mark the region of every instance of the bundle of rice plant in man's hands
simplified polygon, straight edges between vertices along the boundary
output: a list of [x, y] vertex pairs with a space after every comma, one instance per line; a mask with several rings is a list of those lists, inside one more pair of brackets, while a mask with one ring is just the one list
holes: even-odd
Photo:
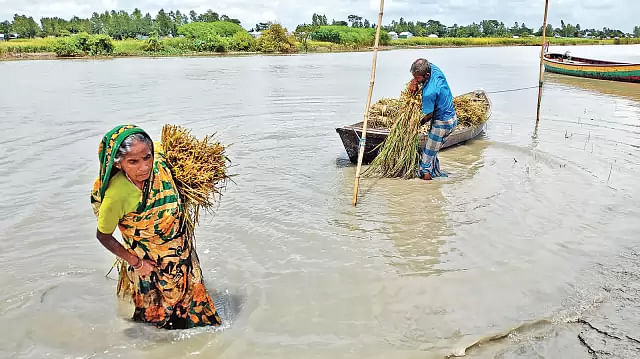
[[198, 222], [200, 209], [212, 210], [218, 197], [219, 200], [222, 191], [226, 186], [229, 176], [227, 170], [230, 162], [225, 153], [226, 147], [213, 139], [214, 135], [205, 136], [201, 141], [191, 135], [190, 131], [176, 125], [165, 125], [162, 130], [162, 144], [166, 161], [171, 171], [178, 190], [183, 198], [187, 231], [189, 235], [193, 235], [193, 229]]
[[424, 116], [421, 111], [421, 91], [411, 92], [408, 86], [401, 94], [398, 107], [390, 129], [389, 134], [383, 143], [379, 153], [364, 173], [366, 176], [375, 177], [393, 177], [414, 178], [419, 164], [419, 144], [420, 124]]

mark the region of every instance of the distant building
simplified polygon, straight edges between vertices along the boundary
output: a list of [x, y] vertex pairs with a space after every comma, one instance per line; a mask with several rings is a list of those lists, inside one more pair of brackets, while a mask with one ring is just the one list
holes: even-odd
[[405, 31], [406, 32], [402, 32], [397, 36], [401, 39], [407, 39], [413, 37], [413, 34], [411, 32]]
[[396, 32], [392, 31], [388, 33], [392, 40], [397, 40], [398, 38], [398, 34]]
[[427, 36], [430, 38], [438, 38], [438, 35], [436, 34], [431, 34]]
[[262, 35], [263, 34], [259, 31], [255, 31], [255, 30], [249, 33], [249, 34], [255, 38], [257, 39], [261, 37]]
[[5, 35], [0, 33], [0, 41], [5, 41]]
[[512, 38], [517, 39], [519, 39], [521, 37], [517, 35], [513, 35]]

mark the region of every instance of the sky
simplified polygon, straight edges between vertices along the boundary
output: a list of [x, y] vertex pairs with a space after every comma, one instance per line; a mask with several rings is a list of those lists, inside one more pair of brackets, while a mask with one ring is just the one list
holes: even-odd
[[[114, 9], [132, 11], [135, 7], [154, 16], [160, 8], [187, 12], [192, 9], [202, 13], [211, 8], [215, 12], [239, 19], [245, 28], [249, 29], [259, 22], [277, 22], [292, 30], [300, 23], [310, 23], [313, 13], [325, 14], [330, 22], [333, 19], [346, 21], [348, 15], [353, 14], [366, 18], [373, 23], [377, 20], [379, 0], [271, 0], [267, 1], [233, 0], [219, 0], [215, 1], [199, 0], [0, 0], [0, 20], [11, 20], [14, 13], [30, 15], [38, 22], [41, 17], [57, 17], [69, 18], [75, 15], [81, 17], [90, 17], [93, 12], [101, 12]], [[485, 19], [493, 19], [501, 21], [511, 27], [515, 21], [536, 29], [542, 25], [544, 9], [544, 0], [442, 0], [438, 1], [416, 0], [385, 0], [383, 25], [401, 17], [408, 21], [426, 21], [430, 19], [437, 20], [449, 26], [454, 24], [465, 25]], [[640, 26], [640, 0], [550, 0], [548, 22], [559, 28], [561, 18], [566, 23], [574, 24], [579, 23], [582, 28], [615, 28], [632, 33], [634, 26]]]

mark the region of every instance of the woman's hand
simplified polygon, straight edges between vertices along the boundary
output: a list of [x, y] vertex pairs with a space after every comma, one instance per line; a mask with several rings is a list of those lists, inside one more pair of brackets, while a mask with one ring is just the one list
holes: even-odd
[[140, 264], [139, 262], [137, 269], [134, 265], [134, 269], [138, 275], [143, 276], [149, 276], [152, 272], [156, 270], [157, 267], [153, 261], [145, 259], [140, 259]]
[[130, 252], [126, 249], [110, 234], [105, 234], [97, 230], [97, 238], [102, 245], [115, 255], [127, 261], [136, 271], [140, 276], [147, 276], [152, 272], [158, 268], [153, 261], [139, 258], [136, 254]]

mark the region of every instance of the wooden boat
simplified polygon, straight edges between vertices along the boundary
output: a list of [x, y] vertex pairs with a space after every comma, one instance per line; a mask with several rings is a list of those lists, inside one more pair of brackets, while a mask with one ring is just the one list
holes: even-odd
[[[360, 139], [362, 135], [362, 122], [361, 122], [335, 129], [340, 136], [351, 163], [357, 163]], [[378, 154], [380, 146], [389, 134], [389, 129], [384, 129], [368, 128], [363, 159], [364, 164], [370, 163]], [[485, 130], [486, 122], [480, 126], [468, 127], [463, 127], [457, 126], [449, 136], [444, 144], [442, 148], [446, 148], [461, 144], [478, 136]], [[491, 104], [485, 91], [481, 90], [477, 90], [459, 96], [467, 96], [476, 101], [480, 101], [486, 104], [488, 111], [488, 118], [491, 113]], [[420, 152], [424, 149], [428, 134], [420, 134]]]
[[640, 64], [614, 62], [590, 59], [586, 58], [574, 57], [567, 54], [548, 53], [544, 55], [543, 63], [546, 71], [567, 75], [574, 76], [608, 80], [640, 83]]

